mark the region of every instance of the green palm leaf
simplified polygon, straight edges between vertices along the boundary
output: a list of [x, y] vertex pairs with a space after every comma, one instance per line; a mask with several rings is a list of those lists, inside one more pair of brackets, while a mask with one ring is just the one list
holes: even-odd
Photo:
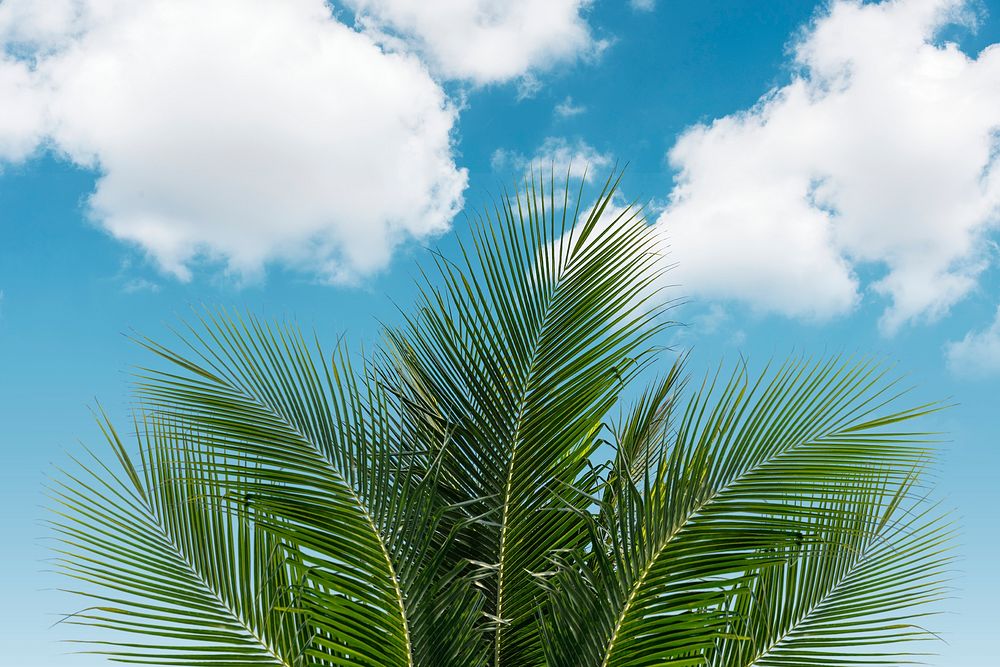
[[[422, 655], [429, 664], [476, 664], [478, 630], [476, 626], [479, 595], [468, 582], [439, 577], [428, 561], [442, 550], [435, 519], [447, 510], [431, 492], [433, 480], [424, 443], [438, 433], [427, 434], [421, 422], [403, 419], [400, 402], [372, 378], [379, 373], [374, 361], [365, 360], [365, 370], [357, 374], [342, 350], [331, 364], [293, 328], [270, 328], [257, 321], [206, 315], [200, 330], [191, 328], [183, 339], [189, 351], [186, 357], [148, 340], [143, 343], [177, 369], [169, 371], [146, 370], [140, 373], [136, 389], [146, 411], [198, 432], [198, 443], [223, 456], [213, 467], [226, 475], [230, 491], [249, 497], [254, 508], [268, 516], [267, 529], [279, 538], [299, 546], [294, 567], [307, 581], [300, 600], [318, 631], [307, 652], [316, 659], [348, 659], [358, 664], [411, 665]], [[452, 615], [447, 633], [440, 632], [442, 613]]]
[[692, 386], [679, 363], [625, 408], [628, 383], [655, 360], [665, 305], [655, 294], [664, 267], [660, 239], [633, 208], [616, 206], [617, 178], [608, 179], [591, 209], [549, 175], [502, 199], [472, 226], [457, 263], [435, 255], [435, 279], [424, 279], [418, 309], [371, 354], [353, 357], [340, 345], [331, 356], [292, 326], [269, 325], [253, 318], [205, 311], [172, 348], [140, 338], [158, 362], [135, 373], [137, 454], [102, 420], [117, 465], [87, 458], [53, 484], [59, 567], [92, 603], [65, 621], [107, 631], [91, 647], [117, 661], [159, 665], [453, 667], [606, 667], [897, 664], [913, 658], [911, 642], [928, 637], [919, 620], [946, 593], [950, 524], [926, 500], [921, 476], [934, 459], [934, 438], [904, 426], [938, 406], [907, 407], [897, 385], [877, 363], [850, 360], [794, 361], [754, 377], [743, 367]]
[[451, 450], [443, 460], [444, 495], [465, 509], [469, 517], [466, 537], [456, 541], [455, 559], [476, 565], [488, 594], [487, 610], [493, 635], [493, 665], [538, 665], [543, 657], [534, 613], [539, 595], [535, 574], [545, 568], [550, 552], [579, 546], [587, 536], [577, 511], [568, 511], [566, 494], [583, 474], [596, 446], [601, 421], [648, 350], [658, 308], [645, 305], [661, 259], [657, 238], [638, 213], [629, 208], [610, 217], [615, 183], [609, 180], [590, 213], [577, 226], [581, 197], [571, 200], [568, 188], [557, 197], [552, 179], [548, 184], [531, 182], [523, 195], [506, 196], [490, 215], [473, 223], [471, 249], [464, 250], [461, 267], [442, 259], [436, 262], [442, 288], [425, 290], [422, 304], [406, 331], [391, 334], [392, 351], [415, 391], [450, 434]]
[[[893, 412], [894, 392], [877, 365], [831, 362], [820, 364], [791, 364], [751, 384], [743, 373], [736, 374], [720, 391], [709, 384], [689, 402], [672, 435], [653, 424], [664, 439], [663, 453], [638, 482], [633, 463], [620, 454], [613, 474], [609, 477], [595, 531], [597, 548], [566, 563], [550, 587], [555, 600], [547, 625], [551, 636], [551, 664], [617, 666], [673, 664], [704, 664], [712, 650], [721, 637], [729, 636], [728, 647], [745, 642], [732, 611], [754, 606], [758, 597], [747, 598], [776, 567], [787, 567], [786, 561], [811, 563], [823, 549], [815, 544], [847, 546], [857, 539], [857, 528], [825, 518], [876, 512], [883, 505], [882, 487], [905, 489], [931, 455], [930, 443], [920, 435], [892, 430], [895, 425], [933, 409], [933, 405]], [[571, 605], [587, 611], [586, 629], [561, 625]], [[634, 438], [649, 439], [648, 429], [625, 431], [618, 452], [635, 450]], [[935, 591], [922, 588], [910, 604], [935, 599]], [[907, 573], [899, 573], [899, 580], [883, 582], [889, 591], [908, 582]], [[629, 424], [639, 423], [650, 402], [644, 399]], [[649, 394], [661, 404], [670, 397], [662, 388]], [[732, 596], [742, 596], [743, 607], [732, 605]], [[570, 600], [559, 600], [564, 588]], [[934, 559], [917, 548], [917, 555]]]
[[115, 430], [105, 420], [102, 425], [120, 464], [117, 471], [95, 459], [81, 462], [50, 489], [57, 515], [53, 523], [59, 539], [57, 569], [78, 582], [100, 586], [103, 593], [86, 592], [95, 604], [64, 622], [126, 632], [131, 638], [94, 647], [118, 662], [160, 665], [278, 665], [291, 667], [303, 664], [303, 652], [311, 637], [303, 616], [295, 608], [296, 577], [284, 558], [289, 547], [267, 531], [261, 530], [233, 500], [223, 497], [218, 479], [210, 474], [177, 476], [178, 469], [191, 469], [184, 457], [198, 456], [194, 451], [160, 450], [151, 445], [142, 449], [141, 465], [135, 466]]
[[949, 523], [909, 497], [910, 485], [895, 488], [866, 489], [850, 502], [850, 511], [829, 512], [816, 518], [816, 538], [793, 553], [781, 564], [761, 571], [751, 587], [732, 601], [739, 639], [725, 638], [711, 651], [709, 664], [721, 667], [740, 667], [806, 664], [819, 666], [901, 664], [919, 657], [900, 650], [886, 651], [886, 647], [905, 642], [932, 639], [933, 635], [917, 623], [920, 615], [912, 609], [937, 601], [947, 594], [945, 571], [952, 559], [947, 548], [951, 535]]

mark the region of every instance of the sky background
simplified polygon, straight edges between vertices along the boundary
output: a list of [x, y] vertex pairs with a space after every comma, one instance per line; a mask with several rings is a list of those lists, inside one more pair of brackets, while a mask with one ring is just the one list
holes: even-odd
[[466, 218], [533, 163], [588, 165], [600, 177], [627, 161], [622, 197], [648, 202], [649, 217], [672, 245], [671, 296], [684, 299], [663, 342], [691, 354], [692, 374], [747, 356], [755, 368], [790, 355], [856, 354], [886, 359], [915, 386], [914, 400], [944, 399], [957, 406], [924, 422], [927, 429], [948, 432], [935, 492], [962, 525], [955, 596], [934, 626], [944, 639], [931, 665], [993, 665], [1000, 579], [996, 569], [1000, 405], [1000, 234], [1000, 3], [922, 0], [862, 4], [717, 0], [703, 2], [579, 0], [420, 3], [415, 0], [233, 0], [191, 1], [5, 0], [0, 3], [0, 383], [0, 592], [0, 650], [6, 664], [34, 667], [104, 664], [90, 657], [66, 658], [65, 631], [49, 626], [80, 603], [54, 590], [63, 583], [46, 572], [44, 479], [85, 445], [102, 446], [88, 408], [98, 401], [120, 420], [128, 411], [128, 369], [145, 357], [124, 335], [133, 330], [161, 339], [197, 304], [232, 307], [270, 318], [293, 319], [330, 343], [344, 333], [357, 344], [378, 340], [379, 322], [394, 323], [413, 297], [417, 263], [431, 246], [452, 253]]

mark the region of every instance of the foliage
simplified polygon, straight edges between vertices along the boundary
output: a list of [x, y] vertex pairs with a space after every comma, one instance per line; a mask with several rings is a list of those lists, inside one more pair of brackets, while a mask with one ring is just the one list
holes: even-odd
[[840, 359], [792, 361], [754, 376], [743, 366], [691, 384], [678, 361], [634, 401], [626, 391], [637, 375], [664, 355], [654, 342], [665, 324], [660, 240], [635, 208], [615, 206], [616, 181], [608, 180], [593, 208], [581, 214], [582, 193], [557, 192], [552, 178], [502, 198], [473, 224], [457, 261], [434, 255], [432, 277], [424, 275], [417, 309], [369, 355], [352, 355], [341, 345], [330, 355], [296, 328], [207, 311], [171, 347], [140, 339], [158, 361], [135, 374], [135, 452], [102, 414], [100, 421], [117, 461], [91, 456], [64, 471], [52, 487], [60, 569], [92, 603], [65, 621], [95, 628], [93, 649], [119, 662], [168, 665], [598, 667], [888, 664], [908, 660], [910, 641], [930, 637], [917, 621], [946, 592], [950, 525], [926, 500], [920, 476], [933, 461], [934, 440], [906, 425], [938, 406], [900, 406], [902, 392], [877, 363]]

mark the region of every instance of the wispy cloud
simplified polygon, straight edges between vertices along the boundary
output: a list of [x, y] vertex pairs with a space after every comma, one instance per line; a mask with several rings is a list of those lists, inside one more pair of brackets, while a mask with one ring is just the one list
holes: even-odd
[[535, 74], [528, 72], [518, 78], [516, 88], [516, 98], [518, 102], [528, 99], [534, 98], [542, 89], [542, 82]]
[[575, 104], [571, 96], [567, 96], [563, 101], [559, 103], [554, 107], [554, 111], [557, 116], [564, 118], [573, 117], [582, 114], [586, 111], [586, 106]]
[[[678, 327], [673, 334], [678, 343], [685, 346], [690, 344], [691, 340], [698, 340], [708, 336], [718, 336], [722, 344], [731, 347], [740, 347], [746, 343], [746, 332], [738, 326], [737, 322], [727, 308], [718, 303], [709, 303], [701, 310], [693, 309], [691, 314], [681, 317], [687, 326]], [[689, 306], [685, 305], [681, 307], [687, 312]], [[672, 261], [671, 266], [677, 266]]]
[[491, 158], [491, 167], [495, 172], [510, 171], [526, 172], [533, 167], [548, 172], [550, 168], [557, 174], [563, 175], [572, 169], [572, 175], [581, 177], [586, 169], [586, 179], [592, 178], [594, 173], [611, 165], [613, 157], [608, 153], [602, 153], [579, 138], [572, 142], [562, 137], [548, 137], [535, 153], [530, 157], [518, 152], [505, 149], [496, 149]]
[[144, 278], [133, 278], [126, 281], [122, 286], [122, 291], [127, 294], [146, 293], [154, 293], [159, 292], [161, 288], [159, 284]]
[[971, 331], [961, 340], [948, 343], [945, 347], [945, 353], [949, 367], [956, 374], [967, 377], [985, 377], [995, 375], [1000, 375], [1000, 307], [993, 321], [985, 330]]

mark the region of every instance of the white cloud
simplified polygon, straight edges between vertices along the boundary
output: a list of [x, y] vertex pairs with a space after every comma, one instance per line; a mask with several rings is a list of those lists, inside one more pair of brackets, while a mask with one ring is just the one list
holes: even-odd
[[[0, 55], [0, 99], [2, 103], [0, 110], [0, 159], [11, 161], [21, 161], [35, 151], [42, 139], [44, 132], [44, 106], [43, 101], [36, 88], [33, 74], [27, 64], [10, 57]], [[0, 12], [6, 5], [0, 4]]]
[[42, 142], [75, 163], [96, 169], [100, 175], [89, 205], [90, 215], [115, 237], [142, 247], [166, 271], [186, 280], [199, 259], [222, 261], [234, 275], [250, 279], [273, 261], [332, 280], [346, 280], [382, 268], [399, 241], [443, 232], [461, 205], [467, 174], [454, 165], [451, 137], [457, 111], [423, 65], [411, 55], [385, 54], [371, 39], [334, 20], [324, 0], [51, 0], [8, 0], [0, 4], [0, 38], [8, 51], [22, 56], [0, 62], [0, 90], [5, 106], [0, 116], [0, 151], [6, 160], [21, 160]]
[[518, 78], [516, 89], [516, 98], [518, 102], [528, 99], [534, 98], [542, 88], [542, 81], [534, 74], [529, 72]]
[[[679, 172], [669, 207], [659, 220], [681, 265], [674, 278], [699, 297], [742, 301], [761, 311], [820, 320], [845, 313], [869, 290], [890, 300], [880, 323], [888, 334], [907, 322], [937, 318], [970, 292], [987, 264], [985, 234], [996, 224], [1000, 207], [1000, 169], [996, 166], [1000, 122], [1000, 45], [994, 45], [970, 59], [954, 45], [937, 41], [941, 27], [971, 20], [965, 3], [958, 0], [897, 0], [878, 4], [837, 1], [804, 32], [794, 48], [796, 72], [789, 84], [767, 93], [754, 108], [688, 129], [668, 155]], [[859, 274], [878, 273], [876, 281], [864, 286]]]
[[946, 356], [950, 369], [957, 374], [972, 377], [985, 377], [989, 375], [1000, 374], [1000, 308], [998, 308], [995, 319], [989, 328], [981, 331], [968, 332], [962, 340], [948, 343], [945, 348]]
[[[708, 336], [714, 336], [717, 343], [731, 347], [741, 347], [746, 343], [747, 335], [744, 329], [738, 327], [738, 320], [720, 303], [703, 304], [704, 308], [699, 308], [697, 304], [683, 303], [679, 307], [681, 313], [675, 317], [685, 324], [673, 330], [674, 344], [683, 348], [690, 347], [693, 340], [701, 340]], [[669, 253], [669, 249], [666, 249], [665, 266], [672, 267], [676, 265]], [[666, 278], [670, 281], [673, 273], [667, 273]]]
[[156, 283], [143, 278], [133, 278], [125, 282], [122, 287], [122, 291], [127, 294], [148, 293], [155, 293], [160, 291], [160, 285]]
[[716, 303], [714, 304], [709, 304], [707, 310], [693, 317], [692, 322], [698, 334], [713, 334], [719, 331], [721, 327], [730, 320], [730, 315], [722, 305]]
[[630, 5], [634, 10], [639, 11], [643, 11], [647, 12], [655, 10], [655, 0], [630, 0]]
[[575, 104], [571, 96], [567, 96], [565, 99], [554, 107], [554, 111], [557, 116], [565, 118], [580, 115], [586, 111], [586, 106]]
[[398, 48], [410, 48], [421, 54], [439, 74], [447, 78], [468, 80], [479, 85], [510, 81], [529, 74], [533, 70], [543, 70], [598, 53], [607, 46], [607, 42], [595, 39], [585, 17], [591, 0], [383, 0], [344, 0], [344, 4], [357, 12], [359, 25], [383, 42]]
[[491, 167], [495, 172], [506, 171], [516, 171], [519, 176], [533, 168], [549, 173], [550, 167], [558, 177], [563, 178], [571, 169], [573, 177], [582, 177], [586, 169], [586, 177], [589, 181], [596, 172], [607, 169], [612, 163], [612, 155], [598, 151], [587, 143], [579, 139], [573, 142], [561, 137], [548, 137], [534, 154], [530, 157], [518, 152], [505, 149], [497, 149], [491, 157]]

